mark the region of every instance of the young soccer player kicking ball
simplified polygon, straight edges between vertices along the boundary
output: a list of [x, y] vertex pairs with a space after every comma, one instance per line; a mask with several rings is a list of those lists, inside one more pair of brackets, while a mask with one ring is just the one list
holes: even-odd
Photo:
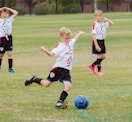
[[97, 55], [97, 60], [91, 64], [90, 63], [89, 67], [94, 74], [96, 74], [95, 66], [97, 66], [98, 72], [97, 74], [100, 76], [103, 76], [104, 74], [101, 69], [101, 62], [106, 58], [106, 54], [105, 56], [106, 52], [105, 43], [106, 31], [109, 26], [113, 25], [113, 22], [107, 18], [103, 17], [103, 12], [101, 10], [97, 10], [95, 13], [95, 18], [96, 20], [92, 27], [92, 36], [93, 38], [92, 51], [93, 54]]
[[41, 47], [41, 50], [49, 56], [57, 56], [57, 59], [50, 72], [49, 75], [46, 80], [41, 79], [34, 75], [28, 78], [25, 82], [25, 86], [29, 85], [33, 83], [36, 83], [41, 85], [45, 87], [49, 87], [52, 83], [56, 81], [60, 81], [64, 86], [64, 88], [61, 94], [60, 93], [60, 97], [55, 106], [57, 108], [63, 108], [63, 109], [67, 107], [67, 106], [64, 102], [68, 95], [70, 90], [71, 90], [72, 85], [71, 84], [72, 81], [71, 80], [70, 72], [72, 68], [73, 56], [73, 47], [75, 43], [79, 38], [80, 36], [84, 34], [84, 32], [83, 31], [79, 31], [74, 37], [73, 39], [70, 39], [71, 34], [71, 30], [69, 28], [65, 27], [61, 27], [60, 30], [60, 38], [61, 42], [58, 43], [56, 47], [52, 50], [50, 51], [45, 48], [46, 47]]

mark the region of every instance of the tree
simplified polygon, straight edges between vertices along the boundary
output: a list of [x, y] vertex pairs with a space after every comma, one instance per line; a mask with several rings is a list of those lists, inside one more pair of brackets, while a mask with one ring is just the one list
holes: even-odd
[[15, 7], [16, 3], [16, 0], [0, 0], [0, 3], [1, 7], [6, 6], [13, 8], [11, 7]]
[[101, 7], [106, 7], [108, 11], [110, 7], [110, 10], [112, 10], [113, 3], [115, 5], [120, 5], [122, 2], [122, 0], [98, 0], [98, 6]]
[[81, 9], [80, 0], [59, 0], [59, 4], [63, 7], [63, 13], [77, 13], [81, 12]]
[[130, 0], [130, 11], [132, 11], [132, 0]]
[[50, 3], [51, 5], [51, 2], [55, 1], [53, 0], [32, 0], [32, 4], [35, 5], [41, 3], [45, 3], [49, 5]]

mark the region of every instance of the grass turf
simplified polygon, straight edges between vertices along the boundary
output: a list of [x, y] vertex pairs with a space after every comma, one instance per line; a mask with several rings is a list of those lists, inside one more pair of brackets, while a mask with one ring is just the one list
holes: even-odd
[[[13, 25], [14, 45], [14, 69], [17, 71], [14, 74], [8, 73], [7, 59], [6, 54], [3, 60], [2, 70], [0, 73], [0, 121], [3, 122], [72, 122], [112, 122], [130, 122], [132, 119], [132, 80], [131, 76], [132, 72], [132, 58], [131, 54], [132, 52], [131, 47], [132, 43], [131, 39], [132, 25], [132, 13], [106, 13], [103, 15], [109, 18], [114, 22], [114, 25], [108, 29], [108, 34], [106, 39], [107, 53], [107, 59], [103, 61], [102, 65], [105, 76], [102, 77], [94, 76], [88, 68], [88, 64], [94, 61], [96, 57], [91, 54], [91, 26], [94, 20], [93, 14], [81, 14], [57, 15], [35, 16], [18, 16], [16, 20]], [[24, 86], [24, 82], [26, 78], [35, 73], [39, 77], [46, 78], [55, 60], [54, 56], [53, 58], [49, 57], [40, 51], [40, 46], [44, 46], [49, 49], [52, 49], [59, 40], [59, 28], [62, 26], [67, 26], [73, 31], [72, 38], [79, 30], [83, 30], [87, 33], [79, 39], [75, 45], [74, 54], [73, 69], [71, 73], [73, 84], [72, 89], [66, 101], [68, 102], [68, 108], [64, 110], [59, 110], [54, 108], [54, 105], [58, 99], [61, 91], [63, 90], [63, 85], [57, 82], [47, 89], [33, 83], [32, 86], [26, 87]], [[89, 98], [90, 104], [87, 109], [83, 110], [76, 109], [74, 105], [74, 101], [77, 95], [85, 95]]]

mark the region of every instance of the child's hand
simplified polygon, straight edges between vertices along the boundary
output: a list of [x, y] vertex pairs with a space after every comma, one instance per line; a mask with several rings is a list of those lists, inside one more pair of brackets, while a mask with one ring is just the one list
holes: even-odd
[[0, 8], [0, 10], [1, 12], [3, 8]]
[[81, 35], [82, 35], [86, 32], [80, 31], [74, 36], [73, 40], [74, 38], [76, 42], [77, 41]]
[[102, 21], [107, 21], [109, 20], [105, 17], [102, 17]]
[[86, 33], [82, 31], [79, 31], [79, 35], [82, 35]]
[[100, 50], [102, 49], [98, 46], [100, 45], [96, 45], [95, 47], [98, 52], [102, 51]]
[[46, 48], [42, 47], [40, 47], [41, 51], [46, 52]]
[[41, 51], [45, 52], [48, 56], [54, 56], [54, 53], [53, 53], [45, 48], [46, 47], [40, 47]]

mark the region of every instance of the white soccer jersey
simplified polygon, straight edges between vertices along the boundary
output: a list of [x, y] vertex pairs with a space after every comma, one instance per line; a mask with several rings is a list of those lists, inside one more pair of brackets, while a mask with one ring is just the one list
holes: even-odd
[[58, 44], [52, 51], [57, 57], [56, 61], [53, 67], [59, 67], [64, 68], [70, 70], [72, 69], [73, 55], [73, 48], [75, 41], [74, 39], [71, 39], [68, 44], [62, 43], [64, 42], [59, 42]]
[[105, 39], [107, 32], [107, 28], [109, 27], [109, 23], [105, 21], [103, 21], [99, 23], [97, 22], [95, 22], [92, 27], [92, 34], [95, 34], [96, 35], [96, 39], [102, 40]]
[[5, 37], [12, 34], [12, 24], [14, 20], [13, 16], [10, 17], [6, 19], [4, 19], [0, 18], [0, 37]]

